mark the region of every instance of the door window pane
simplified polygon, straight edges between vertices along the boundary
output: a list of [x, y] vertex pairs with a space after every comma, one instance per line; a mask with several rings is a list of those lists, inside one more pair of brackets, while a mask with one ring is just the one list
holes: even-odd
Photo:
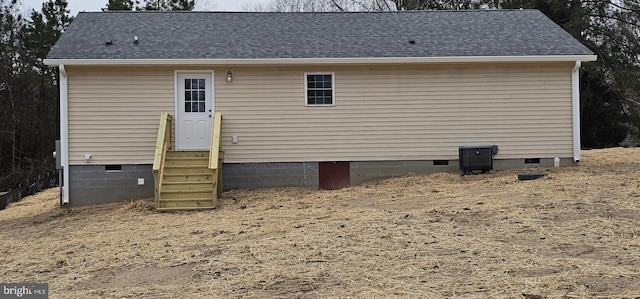
[[201, 113], [206, 112], [206, 79], [198, 79], [185, 79], [185, 95], [184, 100], [185, 108], [185, 112], [196, 113]]

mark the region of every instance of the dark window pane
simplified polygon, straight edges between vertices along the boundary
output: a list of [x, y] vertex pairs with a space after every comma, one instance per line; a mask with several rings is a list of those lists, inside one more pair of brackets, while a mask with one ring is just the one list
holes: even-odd
[[199, 102], [199, 110], [197, 111], [201, 112], [205, 112], [205, 103], [203, 102]]
[[198, 80], [199, 82], [199, 87], [200, 89], [204, 89], [206, 88], [205, 79], [200, 79]]
[[185, 91], [185, 101], [191, 101], [192, 97], [191, 99], [191, 92], [189, 91]]
[[203, 101], [204, 103], [205, 99], [205, 91], [199, 91], [198, 94], [198, 101]]
[[185, 89], [190, 89], [191, 87], [191, 80], [189, 79], [185, 79]]
[[198, 103], [196, 102], [192, 102], [191, 105], [192, 112], [199, 112], [198, 107]]
[[308, 90], [307, 93], [307, 104], [315, 104], [315, 91], [311, 90]]
[[311, 88], [316, 88], [317, 84], [317, 79], [315, 75], [309, 75], [307, 76], [308, 80], [308, 87]]
[[191, 103], [189, 102], [185, 102], [185, 112], [191, 112]]
[[325, 88], [332, 88], [332, 77], [331, 75], [327, 75], [326, 77], [325, 75]]
[[332, 92], [328, 91], [322, 91], [321, 94], [321, 99], [322, 104], [330, 104], [330, 99], [331, 95], [329, 94]]
[[194, 79], [193, 80], [192, 78], [191, 83], [190, 89], [198, 89], [198, 80]]

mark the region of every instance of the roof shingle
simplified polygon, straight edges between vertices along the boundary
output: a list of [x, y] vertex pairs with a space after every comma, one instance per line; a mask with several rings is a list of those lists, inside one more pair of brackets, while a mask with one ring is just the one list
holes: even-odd
[[[253, 13], [207, 12], [83, 12], [79, 14], [49, 53], [48, 59], [222, 59], [265, 58], [350, 58], [415, 57], [496, 56], [592, 55], [591, 51], [537, 10], [501, 10], [477, 11], [433, 11], [366, 13]], [[139, 37], [139, 45], [133, 45], [134, 36]]]

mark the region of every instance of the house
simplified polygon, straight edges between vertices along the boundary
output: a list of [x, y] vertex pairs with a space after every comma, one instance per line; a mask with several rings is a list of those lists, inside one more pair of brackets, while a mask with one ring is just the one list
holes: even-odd
[[[62, 160], [64, 171], [64, 203], [82, 205], [154, 195], [154, 168], [156, 199], [161, 180], [169, 184], [163, 189], [184, 201], [212, 194], [211, 188], [260, 188], [280, 186], [332, 187], [359, 183], [376, 177], [458, 170], [459, 146], [486, 144], [500, 147], [493, 161], [495, 169], [519, 168], [529, 164], [547, 166], [558, 156], [564, 166], [580, 161], [579, 75], [580, 62], [596, 60], [592, 52], [537, 10], [499, 10], [495, 11], [440, 11], [361, 13], [95, 12], [80, 13], [50, 52], [44, 63], [60, 67]], [[189, 163], [213, 170], [215, 175], [184, 169], [179, 180], [195, 179], [192, 185], [181, 186], [159, 168], [169, 165]], [[218, 144], [223, 148], [223, 180], [218, 184]], [[164, 207], [216, 206], [212, 203], [173, 203]], [[218, 126], [212, 125], [215, 112], [223, 117]]]

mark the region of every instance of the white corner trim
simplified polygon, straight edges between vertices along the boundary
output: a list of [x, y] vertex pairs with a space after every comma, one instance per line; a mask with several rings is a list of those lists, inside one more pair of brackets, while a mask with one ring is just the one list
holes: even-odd
[[378, 57], [356, 58], [266, 58], [244, 59], [45, 59], [44, 64], [52, 66], [65, 64], [66, 65], [302, 65], [325, 64], [394, 64], [417, 63], [479, 63], [502, 62], [562, 62], [585, 61], [596, 61], [597, 55], [541, 55], [537, 56], [462, 56], [440, 57]]
[[60, 125], [61, 147], [61, 165], [63, 169], [63, 205], [69, 204], [70, 191], [70, 187], [69, 183], [70, 179], [70, 169], [68, 161], [69, 157], [69, 152], [68, 148], [69, 144], [68, 123], [68, 79], [64, 63], [59, 65], [60, 83]]
[[573, 154], [574, 162], [580, 162], [580, 151], [581, 147], [580, 132], [580, 105], [579, 70], [581, 66], [581, 61], [577, 60], [572, 71], [572, 100], [573, 134]]

